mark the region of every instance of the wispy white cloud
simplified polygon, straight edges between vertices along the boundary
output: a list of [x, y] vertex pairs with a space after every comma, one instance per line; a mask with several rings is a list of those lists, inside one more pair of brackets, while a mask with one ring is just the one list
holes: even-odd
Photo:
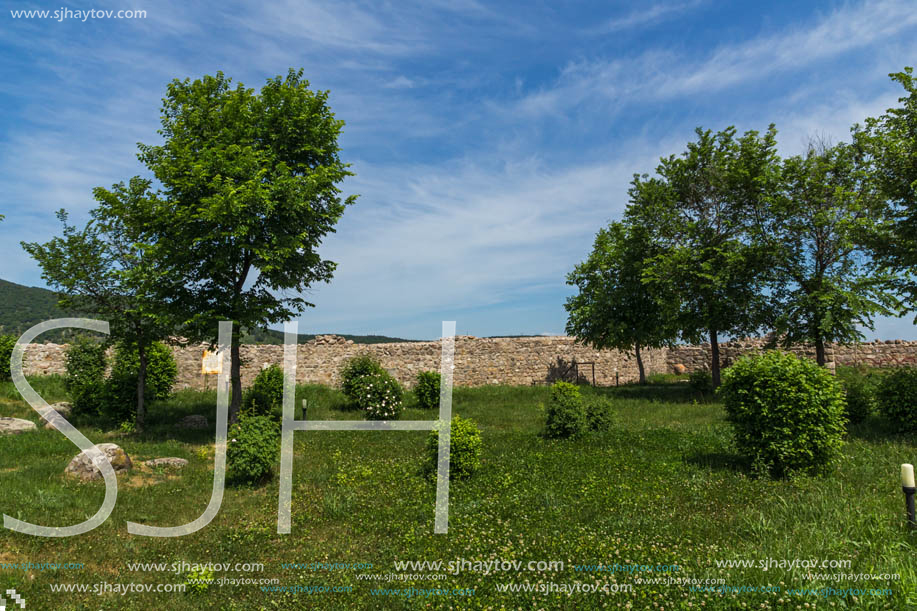
[[586, 29], [585, 33], [589, 35], [597, 35], [608, 34], [645, 27], [665, 21], [694, 8], [703, 3], [705, 0], [694, 0], [687, 2], [677, 2], [659, 3], [649, 6], [642, 6], [622, 16], [612, 18], [597, 26]]

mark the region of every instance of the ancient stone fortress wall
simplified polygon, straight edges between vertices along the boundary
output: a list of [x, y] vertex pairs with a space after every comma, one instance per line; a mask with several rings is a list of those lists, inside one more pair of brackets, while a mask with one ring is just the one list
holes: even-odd
[[[455, 342], [455, 360], [454, 381], [457, 386], [478, 386], [492, 384], [528, 385], [534, 383], [541, 384], [573, 376], [570, 366], [574, 360], [579, 364], [580, 377], [592, 382], [592, 366], [584, 363], [595, 363], [595, 380], [598, 385], [633, 382], [639, 378], [634, 355], [612, 350], [593, 350], [569, 337], [481, 338], [458, 336]], [[297, 382], [338, 385], [338, 373], [347, 359], [360, 354], [370, 354], [378, 358], [385, 368], [403, 384], [413, 386], [418, 371], [439, 370], [441, 350], [440, 341], [373, 344], [356, 344], [336, 336], [322, 336], [299, 346], [297, 356]], [[827, 351], [828, 362], [843, 365], [897, 366], [917, 363], [917, 342], [894, 340], [862, 343], [854, 346], [830, 346]], [[643, 351], [646, 374], [709, 369], [710, 346], [705, 344]], [[206, 345], [173, 348], [179, 372], [176, 388], [215, 388], [215, 375], [201, 375], [201, 358]], [[66, 344], [33, 344], [26, 350], [25, 375], [64, 374]], [[243, 385], [248, 385], [262, 368], [282, 362], [283, 347], [278, 345], [243, 345], [241, 349]], [[742, 355], [763, 350], [764, 339], [745, 339], [720, 344], [721, 362], [726, 367]], [[814, 359], [814, 348], [797, 346], [794, 352]]]

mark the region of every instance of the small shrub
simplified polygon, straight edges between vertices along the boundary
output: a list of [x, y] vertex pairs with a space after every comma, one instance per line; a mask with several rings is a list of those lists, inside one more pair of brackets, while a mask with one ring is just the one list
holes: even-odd
[[387, 373], [378, 361], [370, 355], [364, 354], [352, 358], [347, 361], [342, 368], [340, 373], [342, 393], [352, 402], [356, 404], [357, 398], [357, 380], [362, 377], [369, 375]]
[[710, 393], [713, 389], [712, 374], [706, 370], [696, 370], [689, 375], [688, 383], [691, 391], [695, 393], [706, 394]]
[[894, 427], [903, 432], [917, 432], [917, 368], [909, 367], [901, 367], [893, 370], [884, 375], [878, 389], [878, 406], [881, 413]]
[[570, 438], [578, 436], [586, 430], [587, 426], [586, 412], [578, 389], [575, 385], [565, 382], [555, 382], [551, 388], [552, 398], [547, 408], [543, 435], [548, 438]]
[[844, 389], [846, 397], [846, 417], [850, 423], [860, 423], [876, 411], [877, 407], [878, 376], [865, 370], [850, 368], [838, 368], [837, 375]]
[[389, 373], [383, 372], [360, 376], [356, 378], [352, 387], [355, 394], [355, 404], [367, 420], [391, 420], [399, 417], [403, 409], [403, 390], [399, 383]]
[[202, 566], [198, 567], [192, 567], [185, 579], [186, 591], [195, 594], [202, 594], [208, 590], [214, 579], [214, 569], [210, 567]]
[[11, 365], [10, 363], [12, 354], [17, 338], [12, 335], [0, 335], [0, 381], [7, 381], [11, 380]]
[[[136, 347], [119, 344], [116, 348], [110, 377], [105, 384], [102, 411], [116, 423], [135, 417], [137, 398], [137, 383], [139, 375], [139, 354]], [[177, 377], [177, 367], [171, 351], [167, 346], [159, 342], [154, 342], [147, 348], [147, 364], [144, 388], [145, 401], [168, 399]]]
[[596, 432], [603, 432], [610, 429], [613, 422], [613, 415], [611, 409], [611, 403], [609, 399], [601, 396], [592, 395], [583, 398], [587, 427], [589, 431]]
[[259, 372], [244, 397], [244, 408], [254, 415], [278, 416], [282, 412], [283, 390], [284, 377], [282, 368], [277, 365], [272, 365]]
[[791, 476], [797, 473], [822, 471], [839, 456], [846, 424], [844, 395], [839, 383], [826, 369], [807, 359], [801, 359], [792, 354], [775, 351], [760, 355], [743, 357], [725, 371], [719, 393], [725, 405], [727, 421], [732, 425], [738, 450], [751, 460], [755, 470], [777, 476]]
[[266, 480], [271, 474], [279, 456], [279, 442], [280, 430], [275, 421], [265, 416], [256, 416], [245, 413], [241, 415], [239, 421], [230, 428], [227, 446], [227, 473], [230, 480], [236, 483], [254, 484]]
[[66, 355], [67, 389], [70, 394], [73, 413], [77, 415], [99, 415], [105, 402], [106, 391], [104, 378], [107, 362], [105, 351], [105, 345], [98, 341], [85, 336], [78, 336], [69, 345]]
[[[450, 442], [450, 478], [461, 479], [468, 478], [478, 470], [481, 464], [482, 441], [480, 429], [472, 419], [465, 419], [458, 416], [454, 416], [451, 423]], [[425, 471], [435, 477], [438, 469], [439, 434], [438, 429], [434, 429], [428, 438], [426, 450], [427, 458]], [[436, 426], [445, 426], [442, 421]]]
[[414, 393], [418, 401], [419, 407], [426, 409], [433, 409], [439, 406], [441, 374], [433, 371], [425, 371], [418, 374]]

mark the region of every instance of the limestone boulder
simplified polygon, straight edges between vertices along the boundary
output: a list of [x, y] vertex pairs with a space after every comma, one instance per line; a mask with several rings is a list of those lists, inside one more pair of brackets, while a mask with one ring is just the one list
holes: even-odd
[[[84, 451], [73, 458], [65, 470], [65, 475], [86, 481], [102, 479], [102, 474], [95, 462], [101, 459], [95, 458], [89, 453]], [[133, 465], [131, 459], [121, 447], [112, 443], [105, 443], [94, 446], [108, 458], [116, 474], [124, 473], [130, 470]]]
[[37, 426], [32, 422], [28, 420], [10, 417], [0, 417], [0, 435], [17, 434], [29, 431], [37, 430]]
[[180, 469], [188, 464], [188, 460], [175, 457], [165, 457], [161, 458], [158, 458], [145, 461], [142, 464], [150, 468], [155, 468], [159, 467], [176, 469]]

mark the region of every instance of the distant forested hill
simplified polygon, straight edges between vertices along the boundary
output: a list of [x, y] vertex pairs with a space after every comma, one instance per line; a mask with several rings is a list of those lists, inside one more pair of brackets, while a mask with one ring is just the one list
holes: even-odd
[[[35, 287], [28, 287], [0, 279], [0, 333], [18, 335], [37, 323], [52, 319], [77, 315], [60, 309], [57, 305], [57, 294], [46, 289]], [[283, 344], [283, 332], [275, 330], [255, 330], [247, 332], [243, 338], [243, 343]], [[367, 344], [409, 341], [404, 339], [375, 335], [340, 335], [346, 339], [352, 340], [358, 344]], [[72, 330], [55, 330], [40, 335], [37, 341], [54, 342], [65, 341], [80, 331]], [[299, 334], [299, 344], [315, 339], [315, 335]]]
[[[69, 316], [66, 312], [57, 307], [57, 294], [49, 290], [35, 287], [27, 287], [0, 279], [0, 333], [18, 335], [36, 324], [47, 320]], [[59, 341], [73, 333], [65, 330], [58, 330], [45, 333], [38, 337], [38, 341]]]

